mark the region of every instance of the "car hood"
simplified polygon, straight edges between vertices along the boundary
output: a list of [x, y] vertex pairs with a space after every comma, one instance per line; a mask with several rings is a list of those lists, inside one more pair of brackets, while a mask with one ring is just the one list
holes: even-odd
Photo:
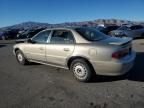
[[102, 43], [112, 45], [122, 45], [128, 43], [132, 41], [132, 38], [127, 38], [129, 37], [123, 38], [114, 37], [111, 37], [107, 38], [103, 40], [101, 40]]

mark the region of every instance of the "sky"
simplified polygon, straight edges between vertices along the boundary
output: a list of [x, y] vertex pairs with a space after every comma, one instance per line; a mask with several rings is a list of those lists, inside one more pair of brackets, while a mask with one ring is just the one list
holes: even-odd
[[0, 0], [0, 27], [3, 27], [12, 25], [28, 21], [41, 22], [53, 24], [67, 22], [71, 22], [86, 21], [100, 19], [111, 19], [111, 18], [128, 20], [135, 21], [144, 21], [144, 0]]

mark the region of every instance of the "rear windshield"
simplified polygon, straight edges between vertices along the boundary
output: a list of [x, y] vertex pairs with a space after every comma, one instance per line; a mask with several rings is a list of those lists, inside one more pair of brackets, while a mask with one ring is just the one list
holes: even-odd
[[93, 28], [75, 28], [76, 31], [83, 37], [87, 40], [90, 41], [95, 41], [104, 39], [108, 37], [108, 36], [100, 32]]

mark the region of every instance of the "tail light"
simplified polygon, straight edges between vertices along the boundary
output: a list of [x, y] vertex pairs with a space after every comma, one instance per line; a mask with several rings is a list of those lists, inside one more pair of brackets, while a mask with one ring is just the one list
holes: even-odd
[[127, 55], [131, 52], [131, 48], [127, 49], [126, 49], [115, 52], [112, 54], [112, 58], [120, 59], [121, 58]]

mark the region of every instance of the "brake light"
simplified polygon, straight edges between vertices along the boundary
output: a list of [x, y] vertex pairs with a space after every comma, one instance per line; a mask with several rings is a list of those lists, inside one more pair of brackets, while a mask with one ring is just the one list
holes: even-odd
[[127, 49], [126, 49], [119, 51], [115, 52], [112, 54], [112, 58], [120, 59], [121, 58], [129, 54], [130, 51], [131, 53], [131, 48]]
[[112, 58], [116, 58], [119, 59], [120, 57], [120, 53], [118, 52], [116, 52], [112, 54]]

